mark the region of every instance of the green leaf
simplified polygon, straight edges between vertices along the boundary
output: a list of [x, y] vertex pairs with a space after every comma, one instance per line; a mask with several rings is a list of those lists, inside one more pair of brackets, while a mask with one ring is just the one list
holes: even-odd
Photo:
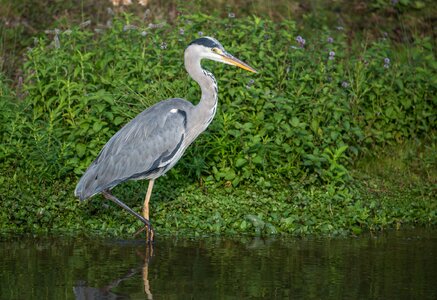
[[290, 124], [294, 127], [298, 127], [300, 123], [298, 118], [296, 117], [292, 117]]
[[93, 131], [95, 132], [99, 132], [103, 126], [103, 123], [99, 121], [96, 121], [93, 125]]
[[240, 168], [245, 165], [247, 164], [247, 160], [243, 158], [237, 158], [236, 163], [235, 161], [235, 166], [238, 168]]
[[77, 155], [81, 158], [83, 157], [86, 151], [87, 147], [86, 145], [82, 143], [78, 143], [75, 148], [76, 148]]

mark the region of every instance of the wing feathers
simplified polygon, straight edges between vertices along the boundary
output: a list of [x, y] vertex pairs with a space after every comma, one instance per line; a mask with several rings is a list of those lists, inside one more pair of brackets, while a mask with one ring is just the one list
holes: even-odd
[[144, 111], [138, 115], [115, 134], [105, 145], [96, 159], [90, 166], [80, 180], [75, 191], [76, 196], [82, 199], [88, 198], [93, 195], [129, 179], [146, 178], [156, 172], [170, 164], [174, 166], [174, 159], [178, 160], [185, 150], [184, 143], [188, 123], [187, 118], [193, 107], [191, 103], [181, 99], [171, 99], [159, 103]]

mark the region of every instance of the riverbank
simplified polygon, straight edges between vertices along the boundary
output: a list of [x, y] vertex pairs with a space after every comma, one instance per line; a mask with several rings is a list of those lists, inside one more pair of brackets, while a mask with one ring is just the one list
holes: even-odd
[[[156, 190], [151, 203], [151, 219], [158, 235], [206, 236], [211, 235], [254, 235], [333, 236], [355, 235], [370, 231], [375, 232], [387, 230], [437, 225], [437, 209], [435, 161], [430, 159], [434, 150], [423, 145], [416, 147], [411, 146], [392, 148], [382, 157], [359, 161], [352, 173], [355, 179], [349, 187], [337, 188], [327, 185], [323, 186], [311, 185], [305, 187], [298, 183], [287, 185], [276, 185], [265, 187], [249, 185], [236, 188], [211, 187], [205, 188], [196, 183], [175, 183], [164, 177], [157, 181]], [[141, 227], [141, 223], [111, 203], [98, 196], [82, 203], [73, 197], [74, 182], [69, 180], [50, 182], [28, 177], [24, 173], [4, 169], [0, 177], [2, 197], [0, 219], [0, 234], [34, 233], [45, 234], [49, 233], [73, 235], [133, 237], [133, 233]], [[146, 182], [133, 182], [123, 189], [115, 192], [137, 211], [141, 211], [141, 204], [146, 188]]]

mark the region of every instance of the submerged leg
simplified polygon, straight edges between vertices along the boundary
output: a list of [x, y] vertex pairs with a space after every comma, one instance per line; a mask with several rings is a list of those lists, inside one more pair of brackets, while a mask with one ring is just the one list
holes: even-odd
[[148, 237], [151, 237], [147, 240], [150, 242], [153, 241], [153, 236], [154, 236], [153, 232], [153, 228], [148, 219], [145, 218], [131, 209], [131, 208], [118, 199], [108, 191], [103, 191], [102, 194], [105, 198], [112, 201], [126, 210], [131, 214], [137, 218], [147, 226], [148, 230]]

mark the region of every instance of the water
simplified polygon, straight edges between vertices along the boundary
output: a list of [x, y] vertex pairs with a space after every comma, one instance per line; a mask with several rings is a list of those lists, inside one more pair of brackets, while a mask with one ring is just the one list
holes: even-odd
[[201, 239], [159, 238], [152, 250], [141, 241], [108, 240], [63, 238], [34, 238], [4, 239], [0, 241], [0, 299], [317, 299], [437, 299], [437, 230], [409, 230], [355, 238], [333, 239], [299, 239], [207, 238]]

